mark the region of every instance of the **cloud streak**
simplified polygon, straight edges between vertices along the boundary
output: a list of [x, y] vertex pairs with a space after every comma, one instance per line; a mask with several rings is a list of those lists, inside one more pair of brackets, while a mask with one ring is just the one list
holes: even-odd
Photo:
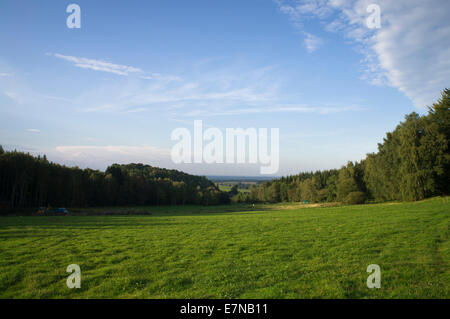
[[192, 111], [185, 113], [185, 115], [190, 117], [203, 116], [225, 116], [251, 114], [276, 113], [304, 113], [329, 114], [333, 114], [342, 112], [357, 111], [361, 111], [366, 109], [359, 106], [337, 107], [316, 107], [304, 105], [285, 105], [281, 106], [258, 108], [245, 108], [229, 110], [211, 112], [211, 111], [201, 109]]
[[30, 128], [32, 129], [27, 129], [26, 131], [33, 133], [38, 133], [42, 132], [38, 129]]
[[170, 150], [168, 149], [151, 146], [129, 146], [123, 145], [115, 146], [111, 145], [105, 146], [87, 146], [82, 145], [78, 146], [57, 146], [56, 151], [68, 158], [87, 160], [89, 159], [102, 160], [114, 159], [118, 161], [132, 161], [143, 160], [152, 161], [170, 158]]
[[132, 73], [143, 73], [143, 70], [135, 67], [117, 64], [112, 63], [101, 60], [90, 59], [81, 57], [70, 56], [64, 55], [57, 53], [51, 55], [60, 59], [71, 62], [77, 67], [87, 69], [112, 73], [120, 75], [127, 76]]
[[145, 80], [156, 80], [169, 82], [172, 81], [179, 81], [183, 80], [180, 77], [171, 75], [166, 75], [158, 73], [146, 73], [141, 69], [136, 67], [124, 65], [116, 64], [102, 60], [71, 56], [67, 55], [63, 55], [58, 53], [47, 53], [47, 55], [52, 56], [72, 63], [76, 67], [98, 71], [110, 73], [123, 76], [138, 75], [140, 79]]
[[74, 165], [93, 168], [104, 169], [108, 166], [115, 163], [121, 164], [140, 163], [163, 167], [170, 167], [172, 164], [169, 149], [146, 145], [137, 146], [125, 145], [86, 146], [86, 145], [70, 146], [62, 145], [47, 151], [49, 158], [53, 158], [59, 162], [65, 163], [67, 165]]

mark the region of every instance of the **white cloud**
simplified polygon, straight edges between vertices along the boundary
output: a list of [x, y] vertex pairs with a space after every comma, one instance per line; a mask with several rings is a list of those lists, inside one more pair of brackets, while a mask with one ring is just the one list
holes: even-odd
[[141, 79], [148, 80], [154, 80], [171, 81], [182, 81], [182, 78], [178, 76], [168, 75], [164, 75], [157, 73], [151, 73], [151, 74], [140, 76]]
[[314, 35], [309, 33], [305, 33], [305, 37], [304, 42], [306, 48], [309, 53], [311, 53], [318, 49], [323, 43], [323, 40], [320, 38]]
[[324, 17], [328, 15], [330, 10], [326, 5], [326, 0], [309, 0], [297, 1], [285, 3], [287, 1], [279, 0], [274, 0], [279, 6], [280, 11], [288, 16], [292, 24], [299, 30], [300, 30], [304, 37], [304, 45], [307, 51], [311, 53], [318, 49], [322, 45], [324, 41], [319, 37], [309, 32], [305, 31], [305, 27], [304, 22], [308, 17], [315, 16]]
[[293, 20], [294, 23], [298, 23], [300, 22], [295, 20], [302, 17], [314, 16], [325, 17], [329, 15], [332, 10], [328, 5], [328, 0], [308, 0], [296, 1], [274, 0], [279, 6], [279, 10], [284, 13], [289, 15]]
[[21, 95], [16, 92], [9, 91], [5, 91], [2, 93], [12, 100], [18, 104], [23, 104], [25, 100]]
[[12, 73], [0, 73], [0, 77], [11, 77], [15, 74]]
[[128, 146], [124, 145], [116, 146], [86, 146], [83, 145], [79, 146], [56, 146], [56, 155], [65, 161], [81, 163], [87, 166], [92, 165], [95, 167], [105, 166], [114, 163], [123, 163], [142, 162], [148, 164], [156, 164], [162, 161], [167, 164], [169, 164], [170, 158], [170, 150], [168, 149], [151, 146]]
[[33, 133], [38, 133], [42, 132], [38, 129], [30, 128], [32, 129], [26, 129], [26, 131]]
[[327, 31], [340, 32], [346, 37], [352, 40], [361, 47], [361, 52], [364, 56], [362, 66], [364, 71], [363, 78], [376, 85], [389, 84], [397, 88], [412, 100], [417, 107], [423, 107], [432, 103], [438, 98], [442, 89], [449, 86], [450, 80], [450, 25], [449, 21], [450, 1], [432, 0], [427, 1], [417, 0], [376, 0], [381, 9], [381, 29], [369, 29], [366, 24], [366, 19], [371, 14], [367, 12], [367, 8], [374, 0], [352, 0], [348, 1], [336, 0], [300, 0], [287, 2], [278, 0], [280, 11], [288, 15], [296, 27], [304, 27], [302, 21], [312, 16], [318, 19], [324, 24]]
[[155, 157], [166, 156], [170, 155], [170, 151], [168, 149], [160, 148], [152, 146], [120, 146], [59, 146], [55, 148], [62, 153], [69, 153], [74, 156], [80, 156], [89, 153], [89, 154], [104, 153], [119, 154], [129, 156], [144, 156]]
[[73, 63], [77, 67], [99, 71], [107, 72], [125, 76], [131, 73], [144, 73], [141, 69], [135, 67], [123, 65], [115, 64], [101, 60], [90, 59], [81, 57], [69, 56], [64, 55], [57, 53], [51, 55], [56, 57]]
[[52, 54], [48, 52], [47, 54], [73, 63], [76, 67], [111, 73], [124, 76], [127, 76], [131, 74], [139, 74], [139, 78], [145, 80], [157, 80], [169, 82], [172, 81], [179, 81], [183, 80], [180, 77], [171, 75], [165, 75], [158, 73], [146, 73], [141, 69], [136, 67], [130, 66], [111, 63], [103, 60], [99, 60], [80, 57], [70, 56], [64, 55], [57, 53]]

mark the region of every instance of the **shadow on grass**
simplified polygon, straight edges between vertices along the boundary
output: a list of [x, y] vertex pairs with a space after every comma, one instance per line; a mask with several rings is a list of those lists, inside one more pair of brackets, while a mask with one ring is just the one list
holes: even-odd
[[173, 206], [153, 206], [131, 207], [116, 207], [94, 208], [76, 208], [71, 210], [71, 216], [144, 216], [148, 215], [158, 217], [183, 216], [209, 216], [217, 214], [227, 214], [241, 212], [251, 212], [277, 210], [276, 206], [268, 204], [259, 204], [254, 206], [246, 204], [234, 204], [230, 205], [206, 206], [193, 205]]
[[[65, 230], [70, 231], [77, 229], [89, 230], [91, 229], [102, 230], [106, 230], [110, 228], [122, 228], [159, 227], [187, 225], [192, 223], [191, 219], [184, 220], [174, 217], [204, 217], [234, 215], [237, 213], [244, 214], [250, 213], [254, 214], [275, 210], [268, 205], [265, 207], [254, 207], [246, 205], [208, 206], [187, 206], [175, 206], [135, 207], [91, 208], [70, 210], [70, 215], [66, 216], [6, 216], [0, 217], [0, 229], [5, 229], [6, 233], [0, 234], [0, 238], [10, 238], [11, 236], [17, 238], [35, 236], [40, 238], [40, 234], [30, 234], [29, 231], [35, 232], [36, 229], [31, 230], [25, 228], [38, 226], [43, 228], [40, 230], [59, 229], [63, 226]], [[20, 228], [24, 228], [19, 231], [7, 230], [9, 227]]]
[[[192, 223], [192, 220], [175, 219], [175, 217], [203, 217], [235, 215], [254, 215], [263, 214], [268, 211], [296, 210], [304, 208], [326, 207], [330, 204], [314, 204], [306, 205], [298, 203], [280, 203], [276, 204], [234, 204], [209, 206], [191, 205], [169, 206], [146, 206], [124, 207], [102, 207], [80, 208], [69, 208], [70, 214], [62, 216], [0, 216], [0, 229], [6, 229], [10, 227], [28, 227], [41, 226], [45, 229], [57, 229], [63, 226], [72, 231], [76, 229], [95, 229], [97, 230], [120, 227], [129, 228], [150, 227], [183, 225]], [[20, 238], [20, 233], [15, 235]], [[203, 222], [199, 219], [197, 222]]]

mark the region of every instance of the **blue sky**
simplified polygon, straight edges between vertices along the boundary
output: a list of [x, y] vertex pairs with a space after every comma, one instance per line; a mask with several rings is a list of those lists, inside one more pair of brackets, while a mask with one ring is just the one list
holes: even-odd
[[[338, 168], [349, 160], [360, 160], [369, 152], [376, 151], [377, 143], [402, 120], [404, 115], [413, 111], [424, 113], [426, 105], [431, 105], [450, 81], [450, 6], [448, 1], [401, 0], [397, 1], [331, 0], [276, 1], [270, 0], [224, 1], [33, 1], [3, 0], [0, 7], [0, 144], [38, 154], [44, 153], [52, 160], [64, 164], [103, 169], [111, 163], [141, 162], [157, 166], [181, 169], [189, 173], [213, 175], [258, 175], [258, 165], [206, 164], [174, 164], [168, 155], [174, 142], [170, 140], [171, 131], [178, 127], [192, 128], [193, 120], [203, 120], [204, 125], [219, 128], [280, 128], [280, 169], [277, 176], [319, 169]], [[369, 29], [365, 23], [367, 5], [377, 2], [381, 9], [381, 29]], [[66, 7], [73, 2], [81, 7], [81, 29], [68, 29]]]

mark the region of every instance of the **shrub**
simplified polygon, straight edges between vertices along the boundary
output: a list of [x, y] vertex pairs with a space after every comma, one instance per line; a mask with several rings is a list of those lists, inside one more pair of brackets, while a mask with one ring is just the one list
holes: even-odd
[[344, 201], [345, 204], [362, 204], [365, 202], [366, 198], [365, 194], [362, 192], [358, 191], [356, 192], [352, 192], [347, 195]]

